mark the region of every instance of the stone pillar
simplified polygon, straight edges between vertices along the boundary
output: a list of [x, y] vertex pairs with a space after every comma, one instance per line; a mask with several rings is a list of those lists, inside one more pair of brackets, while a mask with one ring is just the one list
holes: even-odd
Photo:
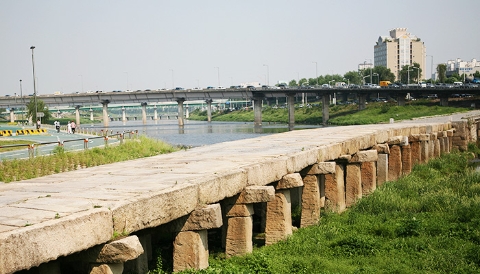
[[345, 168], [343, 164], [337, 163], [335, 166], [335, 173], [325, 174], [325, 208], [336, 212], [340, 212], [344, 211], [346, 207], [345, 202], [345, 195], [344, 176]]
[[435, 133], [430, 133], [429, 136], [429, 159], [431, 159], [435, 158], [436, 152], [435, 141], [437, 138], [437, 134]]
[[321, 162], [310, 166], [302, 170], [304, 186], [302, 192], [302, 205], [300, 226], [305, 227], [317, 224], [320, 219], [320, 208], [325, 207], [326, 193], [326, 183], [325, 174], [334, 174], [336, 171], [336, 162]]
[[412, 150], [410, 144], [399, 147], [401, 148], [401, 154], [402, 170], [401, 174], [403, 175], [407, 175], [411, 173], [412, 169]]
[[397, 105], [400, 106], [405, 106], [405, 95], [403, 94], [399, 95], [401, 96], [397, 96]]
[[222, 214], [220, 204], [213, 204], [196, 209], [188, 215], [173, 221], [168, 224], [167, 230], [177, 232], [174, 242], [173, 255], [173, 268], [174, 272], [177, 272], [188, 269], [204, 269], [209, 266], [208, 261], [209, 252], [208, 249], [208, 229], [218, 228], [223, 225]]
[[360, 164], [358, 163], [350, 163], [346, 165], [345, 188], [345, 203], [347, 208], [355, 204], [362, 196], [362, 188]]
[[[361, 178], [362, 196], [364, 196], [368, 195], [372, 193], [376, 190], [377, 176], [376, 171], [377, 173], [377, 162], [366, 162], [361, 163]], [[378, 162], [378, 154], [377, 156], [377, 160]]]
[[178, 125], [180, 126], [184, 126], [184, 111], [183, 104], [185, 100], [184, 98], [179, 98], [177, 99], [178, 107]]
[[294, 103], [294, 99], [295, 93], [288, 93], [287, 96], [288, 117], [288, 127], [291, 132], [294, 128], [295, 122], [295, 116], [294, 112], [295, 110]]
[[389, 158], [388, 154], [384, 153], [380, 153], [378, 154], [377, 167], [377, 186], [380, 186], [384, 183], [389, 180], [389, 174], [388, 169], [389, 163]]
[[410, 136], [409, 135], [409, 139], [411, 151], [411, 161], [412, 167], [416, 164], [421, 162], [421, 146], [420, 141], [419, 134], [414, 134]]
[[108, 127], [109, 123], [108, 109], [108, 105], [109, 101], [108, 100], [104, 100], [103, 102], [102, 100], [103, 112], [103, 125], [106, 127]]
[[75, 108], [76, 123], [77, 127], [80, 126], [80, 107], [81, 107], [80, 105], [76, 105]]
[[453, 143], [454, 129], [449, 129], [451, 130], [447, 130], [448, 144], [448, 152], [451, 152], [453, 148]]
[[[346, 165], [345, 188], [345, 199], [346, 207], [349, 207], [355, 204], [358, 200], [362, 198], [363, 193], [362, 184], [363, 186], [362, 177], [362, 171], [361, 169], [362, 163], [369, 163], [374, 162], [378, 160], [378, 155], [377, 150], [368, 150], [366, 151], [359, 151], [352, 156], [348, 161], [348, 164]], [[373, 182], [367, 182], [365, 183], [371, 185]]]
[[[89, 274], [105, 274], [103, 273], [119, 274], [123, 273], [124, 267], [124, 263], [135, 259], [145, 252], [137, 236], [133, 235], [105, 244], [98, 245], [74, 255], [71, 259], [74, 263], [78, 263], [78, 261], [89, 262]], [[148, 266], [145, 261], [144, 270], [148, 272]]]
[[428, 162], [430, 153], [429, 152], [430, 147], [429, 142], [430, 137], [429, 134], [420, 134], [420, 141], [421, 163], [426, 163]]
[[225, 241], [225, 248], [226, 256], [228, 257], [247, 254], [252, 252], [253, 248], [253, 220], [252, 216], [254, 213], [253, 203], [269, 202], [275, 199], [275, 191], [273, 186], [250, 186], [240, 193], [231, 198], [225, 200], [226, 205], [225, 216], [227, 222]]
[[149, 103], [143, 102], [141, 103], [142, 111], [142, 123], [145, 125], [147, 123], [146, 108], [148, 104]]
[[325, 127], [326, 126], [329, 119], [329, 94], [323, 94], [322, 97], [322, 123]]
[[208, 99], [205, 101], [207, 104], [207, 121], [210, 122], [211, 122], [212, 118], [212, 104], [213, 100], [212, 99]]
[[282, 177], [282, 178], [276, 186], [276, 191], [274, 200], [267, 202], [265, 236], [265, 244], [269, 245], [285, 239], [292, 234], [291, 200], [290, 197], [290, 189], [303, 186], [303, 182], [299, 173], [294, 173], [292, 174], [288, 174]]
[[208, 249], [208, 237], [207, 230], [203, 230], [199, 231], [189, 231], [179, 232], [176, 236], [173, 244], [174, 246], [174, 254], [173, 259], [174, 263], [173, 267], [173, 271], [177, 272], [189, 269], [204, 269], [209, 266], [208, 261], [209, 252]]
[[388, 181], [393, 181], [397, 180], [400, 176], [402, 171], [401, 150], [399, 145], [393, 145], [390, 147], [390, 151], [388, 163]]

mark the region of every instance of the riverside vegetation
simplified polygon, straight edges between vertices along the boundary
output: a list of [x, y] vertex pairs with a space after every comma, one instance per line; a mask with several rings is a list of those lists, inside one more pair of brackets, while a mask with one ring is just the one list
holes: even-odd
[[[404, 120], [421, 117], [437, 115], [442, 115], [468, 111], [468, 108], [460, 107], [444, 107], [432, 105], [430, 101], [423, 100], [411, 103], [405, 106], [397, 106], [395, 102], [379, 103], [369, 103], [365, 110], [358, 110], [358, 106], [353, 104], [345, 105], [332, 105], [329, 109], [329, 117], [328, 124], [335, 125], [356, 125], [382, 123], [388, 123], [391, 117], [397, 120]], [[318, 125], [322, 125], [322, 109], [321, 104], [312, 103], [311, 107], [295, 107], [295, 124]], [[212, 121], [218, 121], [243, 122], [254, 122], [254, 112], [250, 108], [249, 110], [225, 111], [219, 111], [212, 113]], [[264, 107], [262, 110], [262, 121], [276, 123], [288, 123], [288, 108], [280, 108]], [[207, 111], [195, 110], [190, 113], [189, 119], [207, 121]]]
[[[4, 160], [0, 162], [0, 181], [7, 183], [9, 182], [34, 178], [62, 172], [101, 165], [157, 155], [176, 151], [180, 149], [174, 146], [143, 136], [137, 139], [125, 139], [123, 145], [110, 146], [102, 148], [96, 147], [88, 150], [72, 152], [65, 151], [63, 147], [58, 146], [51, 155], [37, 157], [29, 159], [22, 159]], [[5, 145], [6, 140], [1, 142]]]
[[[322, 211], [322, 217], [317, 225], [297, 230], [288, 239], [269, 246], [255, 247], [252, 254], [225, 259], [223, 253], [211, 254], [209, 262], [210, 267], [204, 270], [194, 271], [185, 271], [181, 273], [368, 273], [480, 273], [480, 189], [480, 174], [470, 162], [480, 151], [476, 145], [470, 143], [468, 153], [452, 152], [422, 165], [416, 165], [411, 173], [394, 182], [388, 182], [341, 214]], [[164, 269], [167, 263], [159, 258], [155, 269], [148, 273], [170, 273]]]

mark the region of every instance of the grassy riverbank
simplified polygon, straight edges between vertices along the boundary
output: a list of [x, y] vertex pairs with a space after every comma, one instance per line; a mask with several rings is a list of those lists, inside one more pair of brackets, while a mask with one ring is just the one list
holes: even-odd
[[[404, 120], [421, 117], [437, 115], [441, 115], [467, 111], [470, 109], [463, 107], [443, 107], [433, 104], [429, 101], [422, 101], [411, 103], [405, 106], [397, 106], [394, 102], [384, 103], [369, 103], [366, 109], [362, 110], [358, 110], [358, 105], [340, 105], [330, 106], [329, 111], [330, 118], [327, 122], [332, 125], [354, 125], [384, 123], [388, 123], [391, 118], [398, 120]], [[320, 104], [313, 104], [310, 108], [302, 107], [295, 107], [295, 123], [299, 124], [318, 125], [322, 124], [322, 108]], [[212, 113], [212, 121], [218, 121], [245, 122], [254, 122], [254, 112], [251, 110], [244, 110], [217, 112]], [[284, 108], [278, 108], [264, 107], [262, 111], [262, 122], [282, 123], [286, 124], [288, 121], [288, 109]], [[207, 121], [207, 112], [196, 110], [191, 113], [189, 119], [194, 120]]]
[[[222, 254], [211, 255], [209, 269], [184, 273], [480, 273], [480, 190], [480, 172], [475, 172], [469, 161], [472, 157], [472, 153], [452, 153], [431, 161], [427, 164], [415, 166], [412, 173], [395, 182], [389, 182], [378, 188], [375, 193], [363, 198], [357, 204], [341, 214], [323, 212], [320, 224], [296, 231], [288, 240], [269, 246], [254, 249], [254, 253], [244, 256], [224, 259]], [[164, 273], [161, 269], [149, 273]]]
[[24, 159], [4, 160], [0, 162], [0, 181], [5, 183], [44, 176], [57, 173], [100, 165], [153, 156], [161, 154], [173, 152], [180, 149], [160, 141], [141, 136], [139, 139], [125, 139], [122, 145], [110, 146], [103, 148], [96, 147], [88, 150], [72, 152], [65, 152], [62, 147], [58, 147], [52, 155], [36, 157], [31, 159]]

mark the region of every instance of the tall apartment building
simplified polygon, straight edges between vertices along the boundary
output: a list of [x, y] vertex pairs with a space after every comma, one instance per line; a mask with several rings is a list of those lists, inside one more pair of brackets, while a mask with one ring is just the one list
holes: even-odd
[[419, 63], [422, 70], [422, 74], [421, 78], [425, 78], [426, 68], [425, 70], [426, 58], [426, 48], [421, 39], [407, 32], [407, 28], [397, 28], [390, 30], [390, 36], [380, 36], [374, 47], [374, 66], [383, 66], [389, 68], [394, 74], [397, 80], [400, 79], [399, 72], [403, 66], [409, 65], [413, 65], [413, 63]]

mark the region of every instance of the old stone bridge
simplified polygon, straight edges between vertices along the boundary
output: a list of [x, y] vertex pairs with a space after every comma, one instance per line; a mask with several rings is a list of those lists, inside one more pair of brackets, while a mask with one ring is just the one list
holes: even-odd
[[341, 212], [385, 182], [394, 180], [410, 172], [414, 164], [421, 163], [455, 149], [465, 149], [468, 143], [477, 140], [480, 111], [387, 124], [323, 128], [294, 131], [251, 139], [216, 144], [148, 158], [77, 170], [34, 179], [0, 185], [0, 273], [120, 273], [124, 271], [147, 273], [148, 260], [152, 260], [152, 244], [170, 234], [174, 272], [189, 268], [208, 268], [209, 236], [213, 230], [218, 233], [227, 257], [251, 252], [253, 233], [264, 233], [266, 245], [283, 240], [293, 233], [291, 208], [301, 207], [300, 228], [315, 224], [320, 220], [320, 209], [325, 208]]

